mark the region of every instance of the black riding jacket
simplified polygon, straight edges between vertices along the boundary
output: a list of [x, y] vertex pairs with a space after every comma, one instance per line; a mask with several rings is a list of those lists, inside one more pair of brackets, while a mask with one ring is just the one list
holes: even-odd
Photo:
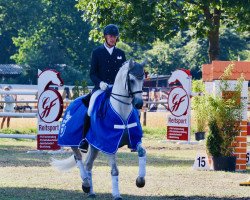
[[94, 90], [100, 89], [99, 85], [101, 81], [105, 82], [109, 84], [114, 84], [115, 78], [117, 74], [117, 73], [122, 65], [126, 60], [124, 51], [118, 48], [114, 47], [112, 54], [110, 55], [104, 45], [102, 45], [93, 50], [92, 55], [91, 66], [90, 73], [90, 77], [93, 82], [95, 86]]

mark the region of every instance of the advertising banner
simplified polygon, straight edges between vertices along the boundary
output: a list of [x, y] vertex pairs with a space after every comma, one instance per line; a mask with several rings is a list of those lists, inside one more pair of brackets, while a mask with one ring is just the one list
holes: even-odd
[[62, 86], [63, 82], [58, 72], [54, 70], [49, 69], [44, 71], [39, 71], [38, 76], [38, 124], [37, 147], [38, 150], [56, 150], [61, 149], [57, 142], [60, 123], [59, 120], [62, 114], [63, 110], [63, 101], [61, 95], [57, 90], [50, 87], [55, 85]]
[[172, 87], [172, 88], [168, 94], [168, 110], [169, 110], [171, 114], [167, 116], [167, 138], [168, 140], [172, 140], [189, 141], [190, 139], [190, 114], [191, 108], [190, 103], [191, 85], [191, 81], [192, 81], [190, 73], [188, 70], [183, 70], [182, 69], [174, 71], [169, 79], [169, 85], [173, 84], [178, 83], [178, 86], [176, 86]]

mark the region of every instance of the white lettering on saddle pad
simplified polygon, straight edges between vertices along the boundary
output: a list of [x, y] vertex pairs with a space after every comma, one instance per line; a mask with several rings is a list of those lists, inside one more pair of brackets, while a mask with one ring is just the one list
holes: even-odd
[[136, 127], [137, 125], [137, 123], [136, 122], [126, 125], [114, 125], [114, 129], [122, 129]]

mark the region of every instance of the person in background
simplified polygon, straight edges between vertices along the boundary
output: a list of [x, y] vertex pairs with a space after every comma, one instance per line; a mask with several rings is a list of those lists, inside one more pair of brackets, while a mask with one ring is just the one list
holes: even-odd
[[71, 97], [70, 92], [70, 91], [69, 87], [65, 87], [63, 93], [62, 92], [62, 97], [64, 101], [63, 105], [64, 103], [64, 109], [65, 109], [69, 106]]
[[[2, 97], [3, 100], [4, 98], [5, 104], [4, 102], [3, 112], [14, 112], [14, 108], [15, 104], [16, 103], [12, 102], [16, 100], [16, 96], [15, 95], [7, 94], [3, 94]], [[5, 120], [7, 119], [7, 128], [9, 128], [10, 124], [10, 117], [8, 116], [4, 116], [1, 123], [1, 129], [3, 128]], [[9, 91], [12, 89], [11, 86], [5, 86], [4, 89], [4, 91], [8, 92]]]
[[[100, 46], [93, 50], [92, 55], [91, 61], [90, 78], [94, 84], [94, 89], [92, 90], [92, 94], [90, 100], [87, 114], [85, 117], [84, 124], [83, 137], [84, 139], [90, 126], [90, 117], [96, 97], [106, 90], [110, 86], [114, 85], [115, 78], [119, 70], [122, 65], [126, 60], [125, 53], [124, 51], [116, 47], [116, 44], [119, 40], [119, 30], [117, 26], [113, 24], [108, 24], [104, 29], [103, 33], [105, 41], [103, 45]], [[83, 152], [87, 152], [88, 145], [86, 140], [82, 140], [82, 141], [79, 145], [79, 149], [83, 151]]]

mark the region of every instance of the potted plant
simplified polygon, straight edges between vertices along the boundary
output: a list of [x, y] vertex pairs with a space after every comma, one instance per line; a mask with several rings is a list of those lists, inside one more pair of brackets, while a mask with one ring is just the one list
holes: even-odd
[[208, 123], [209, 133], [206, 141], [206, 145], [208, 153], [212, 158], [214, 170], [235, 171], [236, 162], [236, 158], [234, 155], [234, 147], [233, 143], [236, 137], [240, 132], [240, 122], [242, 119], [242, 113], [243, 105], [240, 100], [241, 94], [242, 84], [243, 78], [239, 78], [233, 91], [230, 91], [230, 87], [228, 82], [233, 66], [231, 63], [226, 69], [224, 73], [221, 78], [220, 86], [219, 91], [220, 95], [214, 96], [207, 96], [208, 107], [207, 105], [208, 113]]
[[205, 135], [207, 123], [207, 115], [208, 117], [207, 108], [207, 103], [205, 93], [205, 86], [202, 80], [194, 80], [192, 83], [192, 90], [193, 94], [195, 94], [192, 98], [192, 107], [195, 125], [195, 138], [197, 141], [206, 139], [205, 138]]

